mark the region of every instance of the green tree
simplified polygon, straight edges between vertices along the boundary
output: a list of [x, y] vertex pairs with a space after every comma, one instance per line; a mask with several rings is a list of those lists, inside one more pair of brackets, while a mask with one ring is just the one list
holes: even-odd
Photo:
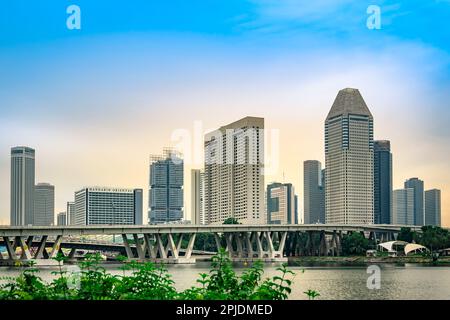
[[223, 223], [224, 225], [235, 224], [241, 224], [237, 219], [233, 217], [230, 217], [226, 219], [225, 220]]
[[415, 237], [415, 232], [412, 231], [411, 228], [407, 227], [402, 227], [397, 237], [397, 240], [400, 241], [404, 241], [409, 243], [413, 242], [413, 241]]
[[346, 255], [361, 255], [365, 253], [369, 248], [369, 240], [364, 237], [361, 233], [353, 232], [350, 234], [344, 235], [343, 239], [342, 240], [342, 250], [345, 256]]
[[214, 252], [217, 252], [216, 241], [214, 237], [214, 234], [210, 233], [200, 233], [196, 235], [196, 240], [194, 245], [194, 249], [196, 250], [200, 250]]
[[419, 238], [418, 241], [420, 244], [428, 248], [432, 253], [437, 250], [447, 248], [450, 244], [450, 235], [448, 230], [435, 226], [424, 226], [420, 229], [422, 229], [422, 233]]

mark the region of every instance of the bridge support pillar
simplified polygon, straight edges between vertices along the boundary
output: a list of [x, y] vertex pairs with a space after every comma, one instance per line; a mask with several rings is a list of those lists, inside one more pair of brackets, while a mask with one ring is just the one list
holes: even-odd
[[[277, 262], [288, 261], [284, 256], [284, 251], [287, 235], [287, 231], [281, 232], [279, 235], [278, 232], [270, 232], [268, 231], [260, 232], [254, 231], [256, 232], [237, 232], [224, 234], [226, 242], [226, 249], [231, 260], [237, 262], [244, 262], [260, 260], [269, 262], [270, 261]], [[219, 250], [221, 247], [220, 238], [218, 234], [215, 234], [216, 243]], [[256, 246], [256, 250], [254, 249], [254, 245]]]
[[341, 251], [338, 235], [336, 231], [333, 231], [332, 237], [330, 241], [330, 249], [333, 256], [340, 256], [340, 249]]
[[157, 263], [174, 264], [188, 264], [195, 263], [195, 259], [192, 256], [193, 248], [195, 240], [195, 233], [190, 234], [190, 236], [187, 247], [184, 251], [184, 255], [181, 254], [183, 241], [183, 237], [180, 233], [176, 242], [173, 233], [168, 233], [163, 235], [158, 233], [159, 234], [155, 234], [155, 241], [153, 242], [150, 238], [150, 234], [143, 234], [141, 238], [138, 234], [132, 234], [134, 242], [135, 248], [131, 247], [128, 238], [126, 234], [122, 234], [122, 236], [126, 253], [129, 260], [137, 260], [142, 262], [149, 261]]
[[319, 252], [319, 256], [327, 256], [328, 254], [328, 244], [326, 240], [326, 236], [325, 231], [321, 231], [320, 234], [320, 241]]

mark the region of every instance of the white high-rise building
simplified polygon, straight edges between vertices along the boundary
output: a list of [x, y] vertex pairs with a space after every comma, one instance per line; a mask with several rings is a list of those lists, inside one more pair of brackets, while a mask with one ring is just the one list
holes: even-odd
[[142, 206], [142, 189], [130, 189], [118, 188], [98, 187], [82, 188], [81, 190], [75, 192], [75, 225], [105, 225], [109, 224], [128, 225], [143, 225]]
[[204, 173], [199, 169], [192, 169], [191, 172], [191, 224], [205, 224], [204, 217]]
[[246, 117], [205, 135], [205, 224], [221, 224], [228, 218], [234, 218], [244, 224], [257, 224], [264, 223], [264, 178], [263, 174], [264, 158], [264, 118]]
[[399, 189], [393, 191], [393, 223], [401, 225], [414, 225], [414, 219], [415, 201], [414, 188], [407, 188], [405, 189]]
[[326, 223], [351, 224], [374, 224], [374, 173], [373, 118], [358, 89], [347, 88], [340, 90], [325, 121], [325, 160], [326, 164], [325, 187], [325, 197]]
[[35, 186], [34, 197], [34, 210], [33, 225], [40, 226], [49, 226], [54, 225], [55, 215], [54, 206], [55, 208], [55, 190], [54, 186], [48, 183], [39, 183]]
[[11, 148], [11, 173], [10, 196], [10, 225], [16, 226], [33, 225], [34, 199], [35, 177], [35, 150], [28, 147], [19, 146]]

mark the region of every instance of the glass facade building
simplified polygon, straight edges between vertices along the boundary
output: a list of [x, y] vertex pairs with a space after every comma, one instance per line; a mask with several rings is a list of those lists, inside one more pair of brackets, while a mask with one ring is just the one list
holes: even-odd
[[184, 206], [183, 190], [184, 180], [184, 164], [180, 154], [172, 150], [165, 150], [164, 156], [151, 156], [150, 171], [149, 206], [149, 223], [154, 224], [181, 221], [184, 214], [183, 210]]
[[441, 191], [437, 189], [433, 189], [425, 191], [425, 225], [441, 226]]
[[379, 141], [374, 141], [374, 220], [375, 224], [392, 224], [392, 191], [393, 193], [392, 157], [390, 145], [390, 141], [381, 140]]
[[410, 188], [404, 188], [406, 189], [393, 190], [393, 223], [400, 225], [414, 225], [414, 189]]
[[424, 182], [417, 178], [412, 178], [407, 180], [406, 180], [404, 184], [404, 188], [412, 188], [414, 191], [414, 219], [413, 224], [419, 226], [424, 225], [425, 221], [425, 213], [424, 200], [425, 202], [424, 193]]
[[60, 226], [66, 226], [67, 224], [67, 216], [66, 212], [62, 212], [57, 214], [57, 225]]
[[308, 160], [303, 162], [304, 191], [304, 224], [325, 223], [325, 199], [324, 176], [324, 170], [321, 170], [321, 163], [316, 160]]

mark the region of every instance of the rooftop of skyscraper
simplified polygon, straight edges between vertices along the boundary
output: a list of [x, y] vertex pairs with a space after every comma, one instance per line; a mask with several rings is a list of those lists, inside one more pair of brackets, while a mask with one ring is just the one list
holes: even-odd
[[348, 114], [361, 115], [368, 116], [372, 119], [372, 115], [363, 98], [358, 89], [352, 88], [346, 88], [339, 91], [338, 95], [337, 95], [330, 111], [327, 117], [327, 120], [333, 118], [337, 116]]

